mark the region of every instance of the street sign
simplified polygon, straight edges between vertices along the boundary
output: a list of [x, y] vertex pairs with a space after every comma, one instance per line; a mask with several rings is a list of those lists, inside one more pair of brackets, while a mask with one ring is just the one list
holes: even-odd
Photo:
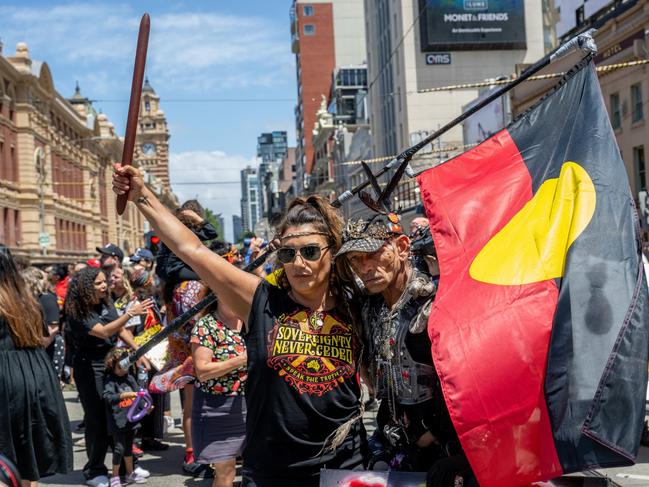
[[39, 238], [39, 245], [42, 247], [48, 247], [50, 243], [50, 235], [47, 233], [40, 233]]

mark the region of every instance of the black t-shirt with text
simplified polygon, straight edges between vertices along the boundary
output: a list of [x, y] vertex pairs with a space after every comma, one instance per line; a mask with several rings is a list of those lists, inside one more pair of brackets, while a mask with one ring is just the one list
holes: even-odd
[[69, 324], [75, 346], [75, 358], [79, 359], [83, 358], [91, 360], [103, 360], [108, 352], [116, 344], [116, 335], [105, 339], [90, 335], [91, 329], [97, 324], [105, 325], [113, 321], [117, 320], [119, 316], [112, 303], [106, 303], [102, 303], [94, 307], [86, 318], [82, 320], [70, 319]]
[[361, 422], [357, 422], [344, 442], [334, 453], [320, 454], [326, 438], [358, 412], [360, 392], [356, 368], [359, 350], [359, 345], [351, 326], [336, 312], [314, 312], [292, 301], [287, 292], [263, 281], [256, 290], [245, 336], [248, 356], [248, 378], [246, 386], [247, 416], [247, 434], [243, 454], [245, 471], [250, 476], [277, 480], [313, 477], [319, 474], [321, 468], [350, 468], [360, 463], [360, 436]]

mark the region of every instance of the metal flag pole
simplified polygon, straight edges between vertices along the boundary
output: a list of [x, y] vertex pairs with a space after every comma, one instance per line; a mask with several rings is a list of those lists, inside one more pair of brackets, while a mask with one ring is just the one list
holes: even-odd
[[[592, 36], [596, 29], [591, 29], [576, 36], [559, 47], [552, 53], [543, 58], [526, 70], [516, 79], [496, 90], [489, 96], [424, 139], [404, 151], [392, 160], [374, 176], [378, 178], [386, 173], [395, 166], [407, 165], [413, 156], [424, 147], [487, 105], [500, 97], [553, 62], [577, 49], [592, 53], [598, 52]], [[344, 203], [370, 184], [368, 180], [343, 193], [331, 204], [335, 207], [339, 207]], [[411, 170], [409, 176], [413, 175]]]
[[[211, 292], [210, 292], [191, 308], [172, 320], [166, 327], [151, 337], [148, 341], [143, 344], [135, 351], [119, 361], [119, 366], [125, 370], [171, 334], [179, 329], [197, 314], [216, 301], [217, 297]], [[256, 258], [255, 260], [246, 266], [243, 270], [250, 273], [263, 264], [272, 251], [269, 251]]]
[[[121, 165], [128, 165], [132, 164], [138, 121], [140, 103], [146, 60], [150, 28], [150, 18], [148, 12], [141, 17], [136, 52], [127, 121]], [[116, 205], [116, 211], [121, 216], [125, 210], [128, 200], [128, 192], [117, 196]]]

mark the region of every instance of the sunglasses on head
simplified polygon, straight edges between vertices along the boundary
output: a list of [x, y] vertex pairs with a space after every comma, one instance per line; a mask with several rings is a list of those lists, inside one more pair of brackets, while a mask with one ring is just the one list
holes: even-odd
[[294, 261], [298, 253], [306, 261], [317, 261], [321, 256], [323, 251], [331, 247], [332, 246], [321, 247], [316, 244], [310, 244], [299, 248], [289, 247], [282, 247], [277, 250], [277, 259], [283, 264], [287, 264]]

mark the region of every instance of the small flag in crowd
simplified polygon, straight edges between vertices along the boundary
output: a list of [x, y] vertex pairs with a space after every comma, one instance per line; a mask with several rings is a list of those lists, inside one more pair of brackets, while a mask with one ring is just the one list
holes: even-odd
[[642, 266], [637, 219], [624, 165], [607, 116], [593, 64], [588, 58], [576, 66], [545, 98], [511, 125], [468, 152], [420, 175], [418, 179], [439, 257], [441, 276], [429, 323], [434, 358], [448, 407], [463, 446], [481, 487], [516, 486], [598, 466], [632, 465], [637, 454], [645, 412], [648, 350], [649, 298]]

